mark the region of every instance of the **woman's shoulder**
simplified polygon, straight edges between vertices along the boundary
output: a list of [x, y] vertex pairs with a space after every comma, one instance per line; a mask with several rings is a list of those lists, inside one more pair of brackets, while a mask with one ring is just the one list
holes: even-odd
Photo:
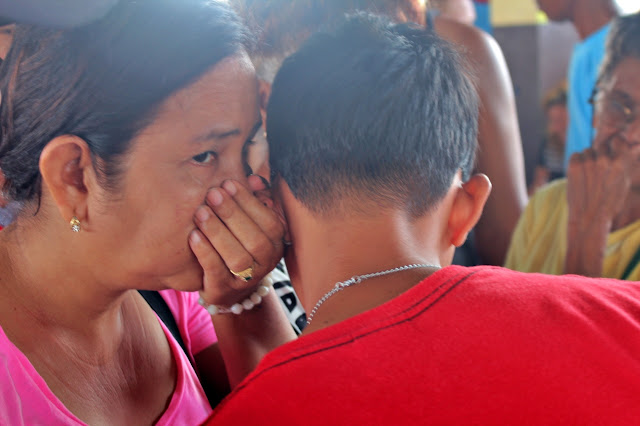
[[535, 205], [547, 205], [553, 203], [557, 206], [566, 206], [566, 200], [567, 182], [566, 178], [554, 180], [540, 188], [530, 199], [529, 203]]
[[542, 228], [538, 230], [541, 232], [545, 229], [553, 229], [552, 227], [561, 225], [559, 224], [567, 214], [568, 208], [566, 197], [567, 183], [566, 179], [557, 179], [540, 188], [529, 200], [522, 217], [529, 229], [537, 229], [539, 224]]

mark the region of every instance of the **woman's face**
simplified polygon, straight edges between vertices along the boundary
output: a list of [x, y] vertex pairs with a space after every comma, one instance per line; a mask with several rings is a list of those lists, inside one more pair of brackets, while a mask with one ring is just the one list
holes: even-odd
[[[640, 59], [630, 57], [623, 60], [613, 71], [610, 78], [600, 86], [595, 101], [594, 123], [596, 128], [596, 135], [593, 145], [596, 150], [604, 144], [609, 143], [613, 135], [617, 135], [626, 143], [630, 145], [640, 144]], [[633, 173], [632, 180], [634, 187], [640, 187], [640, 167], [635, 167]], [[640, 166], [640, 158], [636, 158], [637, 162]]]
[[121, 184], [117, 190], [96, 199], [93, 211], [100, 212], [92, 220], [92, 226], [99, 241], [92, 242], [104, 256], [101, 273], [106, 282], [122, 282], [124, 288], [173, 288], [193, 291], [201, 288], [201, 269], [188, 244], [189, 233], [195, 228], [193, 219], [196, 209], [203, 204], [208, 189], [219, 186], [227, 179], [234, 179], [245, 184], [247, 173], [246, 152], [256, 131], [261, 125], [257, 94], [257, 83], [253, 68], [245, 53], [224, 60], [190, 86], [175, 93], [163, 103], [153, 122], [132, 141], [130, 151], [125, 160]]

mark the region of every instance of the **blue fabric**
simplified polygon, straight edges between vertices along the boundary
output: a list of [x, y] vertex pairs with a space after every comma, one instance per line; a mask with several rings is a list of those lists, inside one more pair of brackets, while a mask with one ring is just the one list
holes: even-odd
[[576, 45], [574, 49], [569, 67], [568, 82], [569, 87], [568, 94], [568, 103], [569, 121], [567, 134], [565, 158], [565, 169], [571, 155], [576, 152], [580, 152], [591, 146], [593, 133], [592, 122], [592, 107], [588, 101], [595, 86], [600, 64], [604, 56], [605, 44], [610, 25], [607, 25]]
[[474, 2], [475, 7], [476, 11], [476, 20], [474, 25], [479, 28], [492, 35], [492, 30], [490, 10], [490, 5], [486, 3], [480, 3]]

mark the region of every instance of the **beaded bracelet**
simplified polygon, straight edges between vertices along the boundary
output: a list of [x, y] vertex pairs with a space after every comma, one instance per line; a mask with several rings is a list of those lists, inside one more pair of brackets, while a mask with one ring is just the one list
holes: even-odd
[[229, 307], [219, 305], [209, 304], [200, 296], [198, 302], [202, 306], [207, 310], [210, 315], [214, 315], [231, 313], [239, 315], [244, 311], [250, 310], [261, 303], [264, 297], [268, 295], [273, 281], [269, 274], [261, 280], [260, 284], [250, 296], [244, 300]]

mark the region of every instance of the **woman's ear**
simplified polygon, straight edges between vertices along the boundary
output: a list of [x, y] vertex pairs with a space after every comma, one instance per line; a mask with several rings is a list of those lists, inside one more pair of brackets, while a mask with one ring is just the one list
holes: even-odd
[[88, 197], [92, 186], [89, 182], [94, 182], [94, 172], [90, 150], [86, 142], [77, 136], [69, 135], [65, 135], [54, 138], [46, 145], [40, 156], [39, 164], [43, 187], [47, 188], [58, 208], [64, 220], [68, 221], [75, 216], [85, 225], [88, 217]]
[[454, 246], [458, 247], [464, 244], [468, 234], [476, 224], [480, 218], [485, 204], [491, 191], [491, 183], [487, 176], [483, 174], [476, 174], [470, 178], [467, 182], [462, 183], [456, 190], [448, 222], [448, 231], [450, 242]]
[[258, 92], [259, 100], [259, 106], [264, 129], [266, 129], [266, 119], [267, 119], [266, 115], [267, 107], [269, 99], [271, 92], [271, 84], [264, 80], [260, 79], [259, 82]]

